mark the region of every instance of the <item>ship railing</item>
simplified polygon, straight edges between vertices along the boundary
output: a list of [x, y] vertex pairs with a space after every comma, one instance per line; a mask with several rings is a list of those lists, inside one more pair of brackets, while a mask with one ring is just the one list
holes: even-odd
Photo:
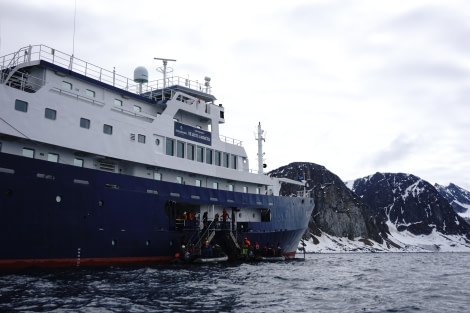
[[0, 78], [0, 83], [7, 81], [10, 70], [21, 63], [27, 63], [34, 61], [43, 60], [63, 68], [67, 69], [109, 85], [137, 94], [149, 92], [151, 94], [171, 86], [178, 85], [210, 94], [211, 90], [210, 86], [196, 80], [175, 76], [167, 77], [166, 80], [160, 79], [141, 84], [134, 82], [134, 80], [116, 73], [115, 67], [112, 71], [105, 69], [83, 60], [45, 45], [31, 45], [22, 48], [15, 52], [4, 56], [0, 58], [0, 69], [2, 74]]
[[301, 191], [297, 191], [297, 197], [306, 198], [310, 198], [311, 196], [311, 190], [299, 190]]
[[220, 140], [223, 142], [239, 146], [243, 146], [243, 142], [240, 140], [229, 137], [223, 135], [219, 135]]
[[44, 78], [40, 77], [34, 76], [26, 72], [18, 71], [12, 74], [5, 83], [7, 85], [14, 88], [24, 91], [28, 92], [33, 93], [40, 89], [44, 84]]

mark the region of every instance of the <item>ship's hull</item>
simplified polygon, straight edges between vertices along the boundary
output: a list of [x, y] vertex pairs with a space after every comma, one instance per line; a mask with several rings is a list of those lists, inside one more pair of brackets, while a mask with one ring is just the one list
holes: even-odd
[[125, 264], [146, 264], [169, 263], [180, 250], [183, 241], [197, 237], [200, 229], [196, 224], [193, 228], [179, 227], [172, 205], [194, 207], [212, 205], [227, 207], [234, 215], [243, 212], [243, 208], [270, 210], [270, 221], [231, 223], [227, 228], [236, 235], [238, 241], [245, 237], [264, 245], [279, 245], [286, 257], [294, 257], [300, 239], [306, 228], [313, 206], [313, 200], [309, 198], [284, 197], [232, 192], [153, 180], [33, 159], [0, 152], [0, 269], [36, 266], [42, 267], [91, 266]]

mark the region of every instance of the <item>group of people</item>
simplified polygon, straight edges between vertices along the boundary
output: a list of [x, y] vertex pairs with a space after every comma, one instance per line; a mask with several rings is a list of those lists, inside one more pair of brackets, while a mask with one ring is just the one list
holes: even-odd
[[230, 219], [228, 214], [225, 208], [224, 208], [222, 212], [222, 219], [220, 222], [220, 217], [219, 213], [214, 214], [214, 219], [212, 223], [208, 220], [208, 213], [207, 211], [203, 213], [203, 223], [204, 229], [207, 229], [207, 227], [211, 227], [211, 229], [229, 229], [228, 219]]
[[256, 242], [252, 245], [250, 241], [246, 236], [243, 241], [242, 248], [242, 257], [248, 258], [267, 257], [275, 257], [282, 256], [282, 249], [278, 243], [277, 248], [276, 248], [272, 245], [269, 244], [269, 243], [261, 248], [259, 243], [257, 242]]
[[199, 252], [194, 243], [189, 242], [183, 237], [181, 241], [180, 251], [175, 254], [175, 259], [180, 259], [186, 262], [192, 261], [195, 258], [201, 256], [204, 258], [218, 257], [223, 255], [222, 248], [217, 244], [211, 244], [208, 239], [209, 238], [204, 238], [201, 243], [200, 251]]
[[184, 228], [196, 228], [197, 226], [197, 222], [195, 214], [193, 210], [192, 209], [189, 211], [184, 211], [182, 215], [182, 216], [177, 217], [182, 220], [183, 220], [183, 224]]

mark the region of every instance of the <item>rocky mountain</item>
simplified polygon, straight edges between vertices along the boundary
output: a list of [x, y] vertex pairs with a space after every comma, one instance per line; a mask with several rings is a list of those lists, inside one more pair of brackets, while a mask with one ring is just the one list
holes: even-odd
[[[309, 237], [313, 243], [319, 244], [321, 236], [330, 236], [340, 238], [347, 238], [351, 240], [358, 238], [364, 244], [371, 245], [370, 239], [382, 245], [387, 232], [386, 220], [384, 215], [373, 210], [348, 188], [338, 176], [329, 171], [323, 166], [312, 163], [296, 162], [269, 172], [278, 177], [285, 177], [296, 180], [304, 180], [306, 188], [310, 191], [315, 203], [315, 207], [310, 218], [308, 231]], [[289, 184], [283, 184], [281, 191], [284, 195], [289, 195], [296, 194], [302, 187]]]
[[407, 174], [376, 173], [370, 176], [355, 180], [352, 189], [363, 201], [376, 210], [384, 213], [389, 221], [396, 227], [398, 231], [403, 231], [407, 230], [414, 235], [429, 235], [434, 230], [446, 235], [464, 235], [470, 239], [470, 226], [463, 218], [456, 214], [449, 202], [429, 183], [413, 175]]
[[452, 183], [445, 187], [436, 183], [434, 186], [441, 195], [443, 197], [448, 201], [453, 208], [455, 212], [459, 213], [459, 215], [465, 218], [470, 223], [470, 192]]
[[[312, 163], [296, 162], [271, 171], [270, 175], [303, 181], [307, 190], [311, 192], [310, 196], [314, 198], [315, 206], [309, 222], [309, 227], [305, 237], [309, 252], [374, 251], [470, 251], [470, 226], [463, 218], [456, 214], [447, 200], [429, 183], [413, 175], [403, 174], [377, 173], [373, 175], [355, 180], [349, 189], [338, 176], [329, 171], [323, 166]], [[281, 190], [284, 195], [295, 195], [302, 187], [285, 183]]]

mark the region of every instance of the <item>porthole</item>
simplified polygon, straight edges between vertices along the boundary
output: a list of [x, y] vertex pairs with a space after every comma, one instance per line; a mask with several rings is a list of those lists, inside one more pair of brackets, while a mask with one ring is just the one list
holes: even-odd
[[104, 204], [105, 203], [101, 200], [98, 201], [98, 206], [102, 207]]
[[150, 246], [151, 243], [150, 240], [147, 240], [145, 243], [147, 247]]
[[158, 146], [160, 144], [160, 140], [158, 139], [159, 138], [155, 139], [155, 144]]
[[111, 240], [111, 244], [112, 246], [116, 246], [117, 244], [117, 240], [113, 240], [115, 239]]
[[61, 197], [62, 196], [58, 195], [56, 197], [56, 202], [59, 203], [61, 202]]

